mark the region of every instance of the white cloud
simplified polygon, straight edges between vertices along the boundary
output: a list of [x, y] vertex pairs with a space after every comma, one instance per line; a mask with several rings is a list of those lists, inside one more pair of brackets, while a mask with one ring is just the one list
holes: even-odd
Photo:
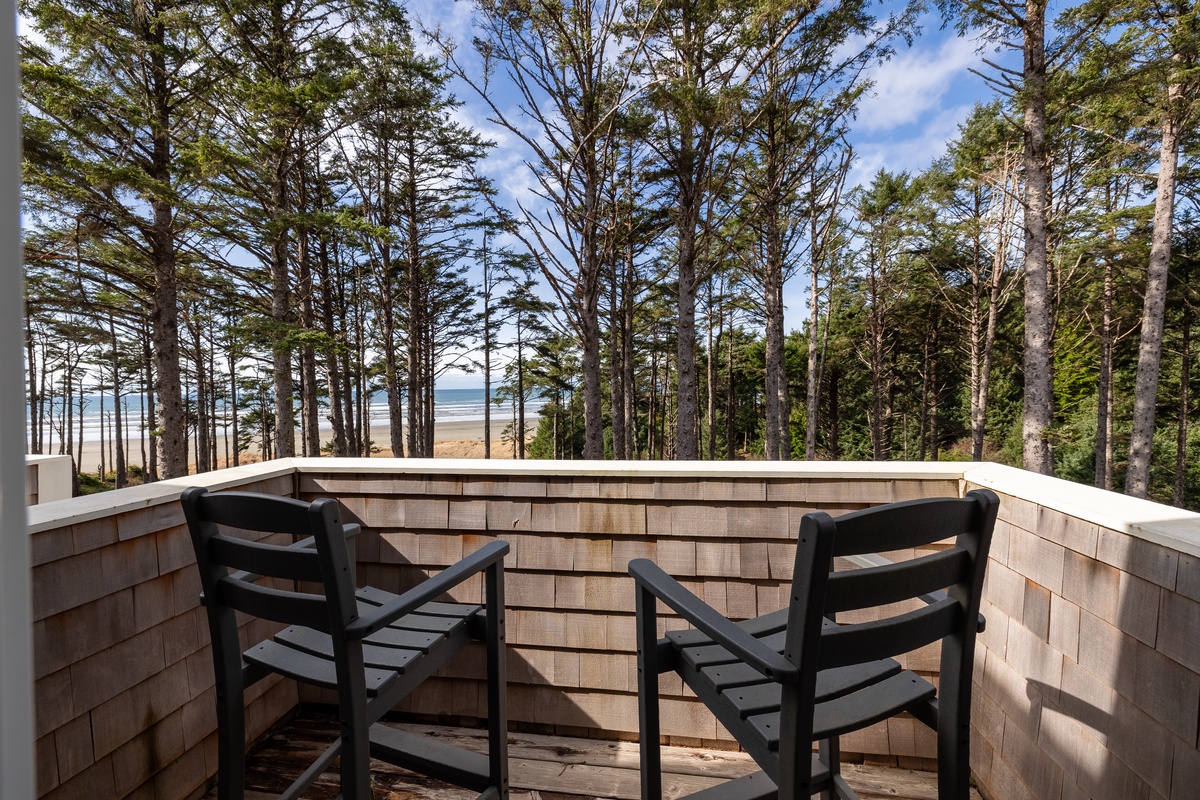
[[882, 132], [911, 124], [940, 107], [942, 99], [951, 89], [954, 80], [967, 74], [968, 68], [981, 63], [973, 40], [951, 36], [935, 49], [917, 47], [903, 52], [875, 68], [871, 75], [874, 85], [861, 104], [855, 130], [862, 132]]
[[946, 153], [946, 142], [958, 135], [958, 126], [965, 121], [973, 108], [973, 104], [962, 104], [938, 111], [918, 130], [903, 139], [894, 135], [883, 139], [870, 141], [858, 141], [855, 146], [856, 158], [847, 182], [851, 186], [867, 184], [881, 168], [891, 172], [905, 171], [916, 172], [926, 169], [934, 159]]
[[465, 43], [469, 45], [471, 40], [473, 27], [473, 3], [460, 0], [449, 2], [442, 0], [408, 0], [404, 6], [415, 32], [438, 30], [444, 35], [461, 45]]

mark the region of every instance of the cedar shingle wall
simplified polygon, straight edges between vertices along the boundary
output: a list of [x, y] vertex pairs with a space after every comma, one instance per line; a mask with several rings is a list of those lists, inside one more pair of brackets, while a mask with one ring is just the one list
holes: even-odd
[[[34, 632], [38, 796], [54, 800], [103, 800], [127, 797], [166, 800], [199, 796], [216, 770], [215, 700], [207, 621], [198, 603], [199, 585], [192, 548], [178, 503], [169, 503], [31, 534]], [[246, 718], [250, 736], [257, 737], [297, 703], [295, 683], [269, 679], [254, 687]], [[246, 485], [245, 489], [290, 495], [294, 487], [291, 475]], [[254, 623], [244, 635], [260, 639], [271, 632]]]
[[[889, 501], [959, 492], [959, 480], [837, 480], [752, 478], [455, 476], [422, 478], [310, 473], [300, 476], [301, 498], [337, 495], [350, 517], [365, 527], [359, 545], [359, 581], [400, 592], [497, 537], [511, 543], [506, 569], [510, 715], [514, 721], [574, 733], [606, 732], [633, 739], [637, 728], [633, 582], [625, 571], [630, 558], [651, 557], [719, 611], [739, 620], [783, 608], [794, 556], [792, 540], [802, 515], [817, 508], [837, 513]], [[480, 717], [485, 712], [480, 669], [458, 663], [406, 701], [402, 709], [428, 715]], [[729, 736], [674, 677], [663, 676], [663, 733], [678, 743], [726, 743]], [[934, 736], [903, 717], [844, 738], [844, 750], [878, 755], [933, 757]], [[935, 675], [937, 652], [935, 648], [909, 656], [910, 666]], [[481, 601], [481, 582], [466, 584], [455, 599]]]
[[999, 521], [992, 549], [982, 610], [988, 621], [975, 662], [972, 766], [990, 797], [1019, 800], [1162, 798], [1192, 800], [1200, 793], [1200, 753], [1197, 747], [1200, 696], [1200, 566], [1194, 556], [1070, 516], [1015, 496], [1001, 494]]
[[[789, 540], [803, 512], [819, 508], [833, 513], [911, 497], [961, 493], [959, 479], [892, 480], [742, 477], [702, 478], [630, 476], [576, 477], [478, 472], [424, 477], [311, 471], [305, 473], [248, 481], [237, 487], [304, 497], [336, 495], [365, 529], [358, 546], [360, 580], [399, 592], [498, 536], [512, 543], [507, 565], [510, 716], [524, 723], [568, 732], [631, 736], [636, 732], [633, 590], [624, 568], [631, 558], [650, 557], [716, 608], [738, 619], [781, 608], [795, 550]], [[976, 655], [972, 766], [991, 800], [1192, 799], [1200, 780], [1200, 558], [1001, 492], [1002, 504], [984, 593], [988, 625]], [[39, 524], [32, 535], [39, 795], [52, 798], [197, 797], [216, 770], [211, 664], [193, 559], [177, 504], [166, 503], [73, 525]], [[426, 715], [474, 718], [482, 713], [484, 698], [478, 669], [460, 661], [419, 691], [404, 708]], [[844, 750], [899, 758], [933, 756], [933, 737], [910, 720], [898, 719], [844, 739]], [[723, 731], [674, 678], [663, 677], [664, 732], [683, 744], [722, 740]], [[299, 697], [291, 682], [261, 684], [249, 708], [250, 734], [256, 737], [292, 707]], [[910, 668], [936, 674], [936, 647], [908, 656]], [[460, 598], [480, 600], [481, 582], [464, 585]]]

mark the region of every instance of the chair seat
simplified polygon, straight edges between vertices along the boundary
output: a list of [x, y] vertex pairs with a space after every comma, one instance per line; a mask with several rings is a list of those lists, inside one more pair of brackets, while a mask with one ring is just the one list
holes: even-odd
[[[426, 604], [364, 640], [363, 656], [367, 669], [367, 693], [372, 697], [387, 693], [394, 685], [397, 677], [412, 671], [429, 656], [450, 643], [455, 650], [468, 635], [468, 624], [483, 606], [434, 602]], [[244, 653], [245, 661], [292, 678], [331, 689], [337, 688], [333, 641], [329, 635], [306, 627], [290, 626], [276, 634], [273, 641], [263, 642]], [[365, 610], [384, 604], [396, 596], [373, 588], [356, 591], [360, 607]]]
[[[817, 703], [814, 712], [813, 740], [822, 739], [863, 728], [931, 699], [936, 695], [936, 687], [911, 671], [903, 671], [897, 674], [847, 695], [822, 703]], [[777, 706], [773, 711], [749, 717], [746, 721], [747, 729], [761, 745], [772, 751], [777, 751], [779, 743], [779, 710]]]
[[[699, 697], [714, 697], [723, 708], [713, 709], [727, 726], [734, 720], [740, 720], [748, 733], [766, 750], [777, 751], [779, 742], [779, 714], [782, 690], [780, 684], [770, 680], [697, 630], [667, 632], [666, 637], [680, 654], [680, 676]], [[936, 695], [936, 688], [920, 676], [905, 670], [892, 658], [821, 671], [817, 678], [814, 715], [814, 739], [824, 738], [866, 726], [931, 699]], [[778, 653], [783, 647], [783, 632], [776, 629], [779, 617], [777, 613], [739, 624]], [[824, 627], [831, 628], [833, 624], [825, 620]]]
[[[334, 662], [328, 658], [273, 641], [268, 640], [253, 646], [242, 654], [244, 660], [270, 671], [281, 674], [299, 681], [335, 690], [338, 684]], [[388, 690], [399, 674], [393, 670], [367, 668], [366, 673], [367, 694], [373, 697]], [[326, 634], [317, 634], [328, 638]]]

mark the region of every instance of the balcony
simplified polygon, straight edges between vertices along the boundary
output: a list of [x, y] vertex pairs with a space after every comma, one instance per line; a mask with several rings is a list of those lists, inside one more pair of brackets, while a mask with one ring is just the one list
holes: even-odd
[[[981, 609], [989, 621], [976, 653], [972, 764], [983, 797], [999, 800], [1089, 798], [1192, 798], [1200, 779], [1200, 515], [994, 465], [906, 463], [619, 463], [293, 459], [31, 507], [38, 795], [49, 798], [199, 798], [206, 793], [216, 768], [212, 673], [194, 558], [176, 498], [185, 485], [246, 489], [299, 497], [335, 496], [364, 528], [357, 550], [359, 581], [399, 592], [492, 539], [503, 537], [513, 545], [507, 564], [510, 717], [515, 730], [531, 736], [551, 734], [609, 743], [636, 740], [633, 589], [624, 567], [632, 557], [651, 557], [716, 608], [738, 619], [781, 608], [794, 554], [788, 537], [808, 510], [844, 511], [889, 501], [991, 488], [1003, 499]], [[441, 674], [396, 710], [408, 720], [468, 726], [483, 713], [480, 673], [468, 666]], [[843, 739], [843, 750], [866, 762], [909, 769], [933, 766], [934, 739], [914, 720], [896, 719]], [[664, 690], [663, 732], [675, 746], [727, 751], [732, 744], [712, 717], [677, 685]], [[329, 699], [277, 680], [259, 685], [248, 706], [248, 724], [256, 741], [302, 704], [306, 710]], [[936, 674], [937, 652], [910, 653], [907, 667]], [[455, 599], [479, 601], [481, 585], [469, 582]]]

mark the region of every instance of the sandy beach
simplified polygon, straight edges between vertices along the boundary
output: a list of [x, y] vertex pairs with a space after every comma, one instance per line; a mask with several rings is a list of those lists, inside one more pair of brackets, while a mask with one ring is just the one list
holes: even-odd
[[[484, 458], [484, 422], [480, 420], [440, 422], [435, 425], [434, 456], [440, 458]], [[500, 459], [513, 458], [513, 447], [511, 442], [502, 441], [502, 435], [511, 418], [492, 419], [492, 458]], [[86, 472], [97, 473], [100, 462], [101, 442], [97, 440], [84, 441], [81, 469]], [[372, 425], [371, 437], [379, 450], [372, 455], [379, 457], [391, 456], [391, 449], [387, 446], [389, 437], [387, 425]], [[129, 439], [127, 446], [127, 463], [141, 464], [142, 445], [135, 439]], [[531, 438], [538, 425], [538, 416], [526, 416], [527, 438]], [[239, 455], [239, 463], [252, 463], [259, 460], [257, 449]], [[226, 448], [226, 437], [219, 434], [217, 447], [220, 461], [224, 463]], [[332, 431], [322, 430], [322, 443], [329, 442]], [[58, 453], [58, 445], [55, 441], [48, 452]], [[111, 462], [106, 454], [106, 468], [112, 469]], [[233, 442], [228, 442], [231, 454]]]

